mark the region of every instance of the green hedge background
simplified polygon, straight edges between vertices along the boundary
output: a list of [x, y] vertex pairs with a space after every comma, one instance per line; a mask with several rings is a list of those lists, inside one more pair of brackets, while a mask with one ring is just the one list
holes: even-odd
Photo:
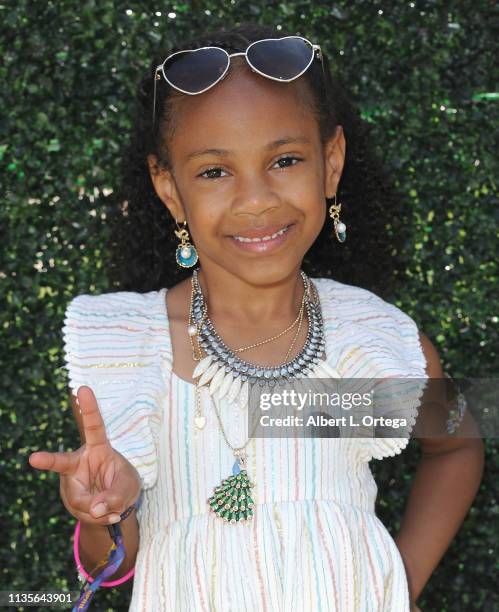
[[[37, 472], [28, 465], [28, 454], [38, 449], [61, 450], [79, 447], [79, 438], [67, 400], [67, 379], [62, 356], [62, 323], [65, 306], [75, 294], [111, 291], [105, 277], [106, 253], [101, 249], [107, 232], [106, 211], [112, 203], [120, 154], [129, 130], [134, 86], [160, 41], [176, 42], [194, 32], [249, 20], [280, 25], [321, 44], [367, 120], [373, 124], [377, 150], [403, 193], [412, 221], [412, 239], [406, 244], [408, 265], [396, 303], [416, 320], [438, 349], [445, 369], [455, 376], [486, 377], [497, 375], [497, 207], [497, 110], [499, 94], [493, 50], [498, 36], [495, 4], [486, 0], [390, 2], [356, 0], [336, 2], [284, 2], [244, 1], [174, 3], [141, 1], [11, 0], [0, 4], [1, 107], [0, 161], [2, 178], [0, 288], [2, 343], [0, 385], [0, 590], [77, 589], [71, 545], [74, 521], [60, 502], [57, 476]], [[461, 529], [418, 602], [424, 611], [498, 610], [497, 573], [497, 445], [487, 439], [486, 471], [477, 497]], [[378, 514], [393, 535], [397, 531], [418, 458], [418, 446], [413, 440], [403, 455], [371, 464], [379, 485]], [[96, 595], [96, 610], [126, 610], [131, 589], [104, 589]]]

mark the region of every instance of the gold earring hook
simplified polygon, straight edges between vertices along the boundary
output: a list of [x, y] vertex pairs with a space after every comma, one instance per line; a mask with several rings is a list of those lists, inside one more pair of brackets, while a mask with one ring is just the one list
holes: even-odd
[[329, 214], [332, 219], [336, 222], [339, 222], [339, 215], [341, 208], [341, 203], [337, 205], [336, 192], [333, 197], [334, 197], [334, 203], [330, 205], [329, 210]]
[[189, 237], [189, 233], [187, 229], [186, 230], [187, 222], [185, 219], [182, 223], [182, 228], [178, 223], [176, 219], [175, 218], [175, 222], [178, 229], [174, 231], [175, 235], [182, 241], [182, 244], [187, 241], [188, 241]]

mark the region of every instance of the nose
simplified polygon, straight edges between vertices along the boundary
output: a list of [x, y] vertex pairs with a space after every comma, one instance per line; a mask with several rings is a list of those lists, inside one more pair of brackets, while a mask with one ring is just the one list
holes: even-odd
[[245, 178], [239, 177], [236, 194], [233, 199], [232, 208], [234, 214], [248, 216], [261, 216], [281, 206], [281, 200], [278, 194], [271, 187], [264, 177], [253, 174]]

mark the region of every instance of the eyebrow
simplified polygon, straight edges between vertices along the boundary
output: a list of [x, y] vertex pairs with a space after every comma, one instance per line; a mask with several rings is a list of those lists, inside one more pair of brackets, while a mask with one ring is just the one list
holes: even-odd
[[[271, 151], [280, 147], [281, 146], [289, 144], [310, 144], [310, 139], [303, 137], [286, 137], [284, 138], [280, 138], [264, 146], [264, 151]], [[195, 158], [205, 155], [213, 155], [223, 157], [227, 157], [233, 152], [227, 149], [211, 148], [203, 148], [190, 153], [186, 157], [186, 161], [189, 161]]]

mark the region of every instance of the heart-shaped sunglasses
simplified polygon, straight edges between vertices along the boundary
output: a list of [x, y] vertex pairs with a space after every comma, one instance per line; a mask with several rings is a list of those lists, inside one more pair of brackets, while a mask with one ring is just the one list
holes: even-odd
[[169, 56], [155, 69], [153, 113], [153, 127], [155, 120], [156, 94], [156, 83], [162, 76], [169, 85], [184, 94], [197, 95], [205, 92], [222, 80], [228, 72], [231, 58], [237, 56], [244, 56], [251, 69], [262, 76], [280, 82], [290, 82], [301, 76], [309, 67], [315, 57], [320, 60], [324, 71], [323, 57], [320, 46], [315, 44], [300, 36], [287, 36], [276, 39], [263, 39], [251, 43], [245, 51], [230, 54], [222, 48], [210, 46], [192, 50], [177, 51]]

